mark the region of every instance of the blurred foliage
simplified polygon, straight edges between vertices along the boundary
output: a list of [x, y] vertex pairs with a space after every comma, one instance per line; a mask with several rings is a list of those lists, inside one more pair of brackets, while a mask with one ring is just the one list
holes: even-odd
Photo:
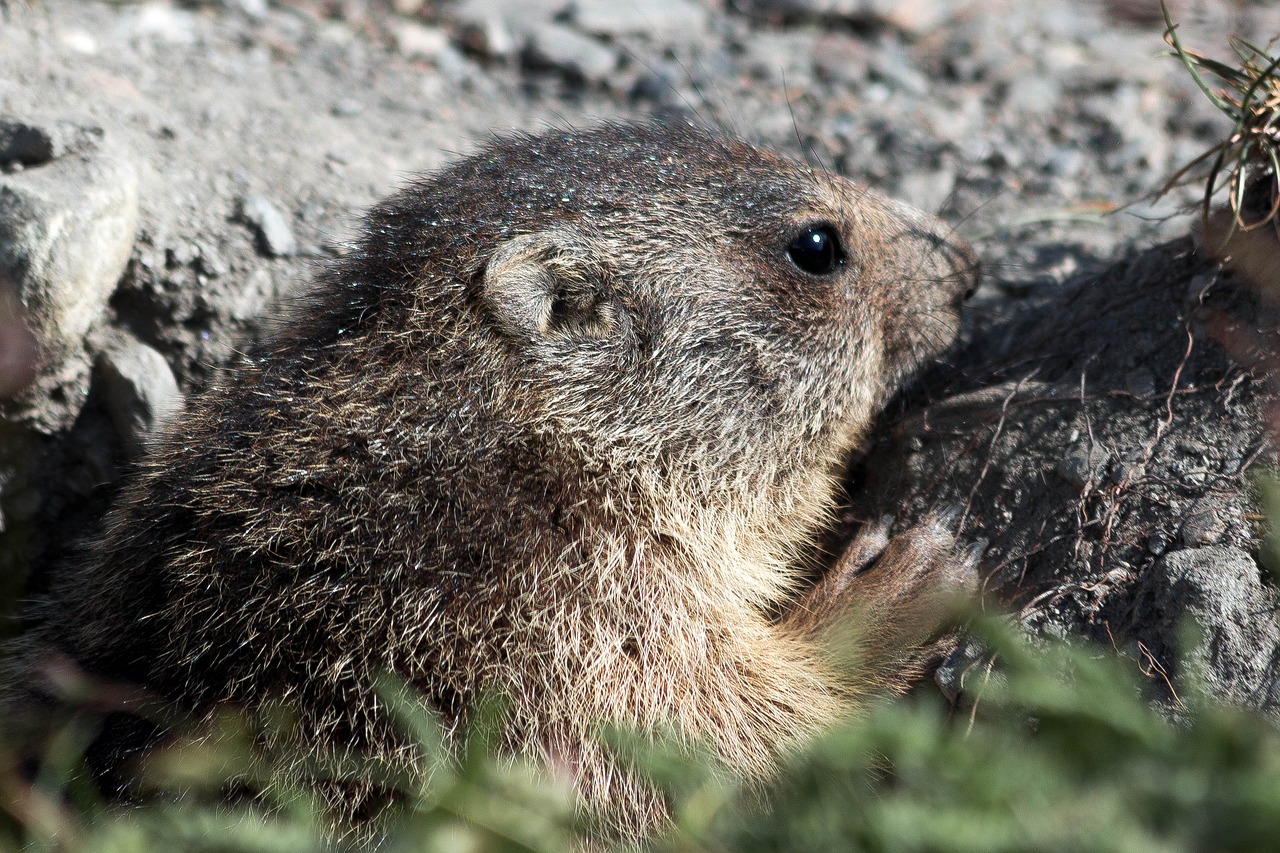
[[[1251, 851], [1274, 849], [1280, 830], [1280, 730], [1272, 720], [1211, 700], [1188, 673], [1181, 680], [1177, 717], [1152, 709], [1134, 664], [1095, 647], [1054, 644], [1033, 646], [1005, 621], [982, 617], [971, 628], [990, 654], [968, 674], [967, 706], [957, 712], [935, 691], [878, 705], [796, 752], [767, 792], [746, 790], [694, 749], [609, 733], [613, 747], [665, 792], [672, 806], [673, 827], [652, 846], [657, 851]], [[178, 746], [148, 767], [155, 785], [183, 795], [156, 796], [147, 806], [105, 808], [77, 789], [76, 756], [92, 731], [69, 724], [50, 743], [45, 765], [29, 785], [10, 772], [0, 785], [8, 822], [0, 847], [44, 851], [315, 851], [367, 846], [393, 851], [565, 851], [586, 829], [574, 816], [567, 784], [526, 764], [495, 757], [501, 710], [482, 712], [460, 756], [448, 751], [439, 724], [402, 688], [385, 684], [381, 693], [390, 712], [417, 745], [427, 781], [402, 787], [404, 799], [384, 816], [377, 836], [341, 843], [327, 838], [319, 806], [306, 795], [267, 782], [255, 805], [229, 806], [216, 795], [229, 779], [269, 779], [236, 723], [222, 723], [218, 734]]]
[[1263, 468], [1252, 480], [1254, 498], [1259, 510], [1259, 517], [1267, 521], [1263, 526], [1261, 543], [1258, 552], [1258, 561], [1266, 576], [1268, 581], [1274, 585], [1280, 585], [1280, 526], [1277, 522], [1280, 518], [1280, 472], [1270, 468]]

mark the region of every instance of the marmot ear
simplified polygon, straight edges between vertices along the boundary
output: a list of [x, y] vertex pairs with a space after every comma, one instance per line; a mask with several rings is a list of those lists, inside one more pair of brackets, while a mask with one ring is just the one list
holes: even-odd
[[480, 276], [483, 299], [504, 330], [516, 338], [531, 340], [556, 336], [601, 338], [617, 333], [621, 317], [606, 266], [600, 261], [601, 251], [573, 230], [553, 229], [512, 238], [501, 244], [489, 258]]

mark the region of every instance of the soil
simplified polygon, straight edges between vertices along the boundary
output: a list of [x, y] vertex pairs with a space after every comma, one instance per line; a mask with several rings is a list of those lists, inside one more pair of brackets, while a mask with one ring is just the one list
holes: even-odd
[[[1027, 301], [987, 328], [887, 414], [880, 436], [858, 473], [851, 518], [874, 518], [891, 511], [905, 524], [945, 507], [959, 507], [965, 536], [989, 542], [982, 564], [986, 602], [1013, 611], [1032, 634], [1090, 638], [1136, 660], [1161, 699], [1176, 707], [1183, 655], [1201, 658], [1206, 684], [1217, 695], [1270, 711], [1280, 707], [1276, 668], [1280, 647], [1277, 597], [1259, 557], [1260, 522], [1251, 480], [1275, 454], [1264, 428], [1271, 379], [1260, 358], [1274, 346], [1263, 335], [1269, 321], [1244, 289], [1184, 238], [1135, 254], [1092, 276]], [[942, 673], [957, 690], [975, 650], [963, 646]], [[1193, 618], [1204, 632], [1190, 649], [1185, 631]]]
[[[963, 537], [991, 540], [983, 568], [990, 600], [1012, 608], [1031, 632], [1090, 636], [1133, 656], [1172, 696], [1179, 622], [1190, 613], [1207, 624], [1200, 653], [1220, 694], [1272, 709], [1277, 704], [1275, 595], [1260, 562], [1251, 476], [1269, 451], [1263, 436], [1268, 372], [1257, 366], [1260, 311], [1226, 273], [1193, 249], [1195, 186], [1152, 198], [1169, 174], [1223, 137], [1230, 126], [1163, 50], [1163, 23], [1155, 1], [1003, 0], [660, 0], [626, 3], [598, 0], [322, 0], [112, 3], [0, 0], [0, 363], [3, 392], [26, 381], [32, 350], [11, 306], [15, 292], [42, 346], [36, 381], [4, 404], [0, 443], [0, 594], [15, 629], [19, 597], [39, 594], [68, 544], [90, 533], [137, 454], [169, 415], [269, 332], [273, 312], [302, 295], [317, 266], [345, 251], [362, 210], [416, 173], [433, 169], [500, 132], [629, 118], [693, 119], [868, 183], [940, 215], [978, 246], [988, 272], [959, 352], [893, 406], [853, 485], [850, 521], [894, 511], [902, 525], [938, 506], [961, 505]], [[1184, 43], [1226, 57], [1226, 35], [1280, 35], [1280, 9], [1268, 2], [1187, 0], [1170, 5]]]

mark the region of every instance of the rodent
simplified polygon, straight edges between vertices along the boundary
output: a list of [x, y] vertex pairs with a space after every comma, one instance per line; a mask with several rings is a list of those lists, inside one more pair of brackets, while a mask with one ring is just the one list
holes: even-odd
[[[571, 766], [582, 803], [616, 835], [640, 838], [664, 821], [662, 800], [614, 766], [593, 735], [601, 721], [707, 740], [727, 765], [750, 779], [767, 778], [783, 750], [854, 708], [866, 693], [896, 687], [913, 648], [928, 635], [932, 591], [965, 583], [972, 570], [941, 523], [893, 538], [873, 524], [817, 586], [804, 581], [816, 538], [830, 519], [841, 473], [889, 393], [955, 338], [962, 300], [977, 278], [975, 255], [935, 220], [839, 177], [691, 127], [609, 123], [591, 130], [507, 136], [372, 208], [354, 251], [320, 274], [312, 295], [272, 343], [194, 398], [122, 493], [102, 532], [61, 575], [23, 642], [7, 702], [10, 713], [47, 713], [39, 661], [62, 655], [95, 677], [133, 684], [198, 718], [226, 703], [252, 709], [273, 698], [294, 706], [306, 744], [400, 758], [408, 751], [374, 699], [372, 679], [387, 671], [408, 682], [455, 731], [481, 695], [494, 691], [510, 700], [502, 748]], [[112, 718], [96, 754], [108, 773], [155, 738], [148, 727]], [[862, 677], [851, 678], [833, 662], [827, 635], [848, 611], [860, 618]]]

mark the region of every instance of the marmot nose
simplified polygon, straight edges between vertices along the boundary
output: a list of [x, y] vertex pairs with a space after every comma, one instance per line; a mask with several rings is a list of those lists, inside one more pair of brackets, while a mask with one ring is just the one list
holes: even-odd
[[917, 284], [926, 285], [934, 300], [951, 301], [957, 311], [966, 299], [974, 295], [980, 283], [980, 264], [977, 254], [965, 240], [956, 234], [953, 227], [902, 202], [891, 201], [888, 206], [898, 222], [901, 256], [904, 266], [915, 273], [913, 277]]
[[977, 292], [981, 278], [981, 265], [977, 254], [967, 242], [947, 230], [937, 229], [925, 238], [937, 282], [953, 296], [957, 309]]

